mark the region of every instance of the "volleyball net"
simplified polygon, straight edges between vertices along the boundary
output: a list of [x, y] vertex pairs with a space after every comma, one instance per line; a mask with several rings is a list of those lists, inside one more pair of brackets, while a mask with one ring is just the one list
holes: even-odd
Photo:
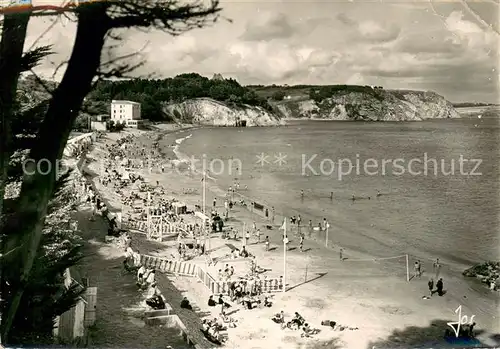
[[346, 257], [343, 261], [343, 263], [352, 263], [357, 265], [360, 270], [366, 269], [369, 270], [376, 275], [397, 276], [404, 277], [408, 281], [421, 278], [437, 280], [443, 271], [443, 266], [440, 262], [436, 263], [436, 260], [431, 260], [424, 258], [420, 258], [410, 254], [405, 254], [396, 256], [377, 258], [358, 259]]
[[[374, 277], [393, 276], [401, 277], [408, 281], [412, 278], [411, 270], [411, 260], [410, 255], [404, 254], [395, 256], [374, 258], [352, 258], [349, 256], [342, 255], [343, 260], [342, 263], [351, 264], [355, 264], [359, 273], [367, 272], [365, 273]], [[339, 253], [339, 260], [341, 257], [340, 251]]]

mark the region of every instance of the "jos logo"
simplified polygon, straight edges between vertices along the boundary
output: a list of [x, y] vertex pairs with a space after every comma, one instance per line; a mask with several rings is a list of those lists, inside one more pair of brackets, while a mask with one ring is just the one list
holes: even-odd
[[446, 324], [450, 327], [451, 327], [454, 333], [457, 338], [460, 336], [460, 330], [462, 325], [468, 325], [470, 326], [474, 324], [473, 320], [474, 320], [475, 315], [470, 316], [470, 318], [466, 315], [462, 315], [462, 307], [460, 304], [459, 306], [455, 311], [455, 312], [458, 316], [458, 321], [454, 322], [450, 322]]

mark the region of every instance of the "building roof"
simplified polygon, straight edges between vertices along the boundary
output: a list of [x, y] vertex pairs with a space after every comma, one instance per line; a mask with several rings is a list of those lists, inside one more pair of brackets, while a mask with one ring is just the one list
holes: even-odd
[[112, 104], [127, 104], [140, 105], [140, 103], [132, 101], [122, 100], [112, 100]]
[[212, 80], [221, 81], [225, 80], [224, 79], [222, 75], [223, 74], [217, 73], [215, 73], [212, 78]]

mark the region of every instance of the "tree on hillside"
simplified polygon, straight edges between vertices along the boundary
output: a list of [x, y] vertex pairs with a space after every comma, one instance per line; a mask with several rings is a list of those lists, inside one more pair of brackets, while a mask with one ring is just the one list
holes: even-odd
[[279, 90], [275, 92], [271, 95], [272, 99], [277, 100], [275, 101], [280, 101], [284, 99], [285, 97], [285, 92], [281, 90]]
[[75, 8], [67, 8], [43, 13], [57, 15], [63, 12], [76, 14], [77, 28], [73, 49], [61, 82], [53, 92], [34, 144], [30, 149], [29, 158], [42, 165], [40, 171], [36, 171], [28, 164], [28, 171], [24, 174], [20, 194], [13, 204], [13, 209], [6, 212], [3, 206], [5, 181], [9, 160], [10, 126], [12, 122], [16, 88], [22, 67], [23, 49], [29, 18], [38, 14], [35, 6], [29, 12], [22, 14], [9, 14], [4, 16], [2, 35], [0, 43], [0, 95], [1, 136], [0, 146], [1, 176], [0, 206], [2, 218], [0, 229], [2, 233], [2, 262], [3, 270], [9, 269], [17, 271], [11, 275], [14, 285], [2, 315], [1, 332], [3, 343], [12, 343], [16, 329], [12, 327], [18, 314], [19, 306], [29, 283], [35, 259], [38, 255], [48, 205], [54, 194], [56, 178], [55, 166], [45, 166], [56, 162], [61, 156], [73, 124], [82, 105], [84, 98], [89, 92], [96, 77], [123, 76], [137, 67], [114, 60], [110, 62], [101, 62], [101, 56], [106, 40], [114, 29], [122, 29], [134, 27], [155, 27], [173, 35], [178, 35], [188, 30], [203, 27], [217, 19], [220, 8], [215, 0], [209, 5], [198, 3], [184, 4], [174, 0], [160, 0], [153, 2], [146, 0], [124, 0], [119, 2], [111, 1], [85, 3]]

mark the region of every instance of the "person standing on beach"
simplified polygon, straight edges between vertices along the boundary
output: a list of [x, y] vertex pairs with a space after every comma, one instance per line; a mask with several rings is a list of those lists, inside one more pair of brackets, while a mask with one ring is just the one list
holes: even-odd
[[443, 283], [443, 279], [441, 278], [440, 277], [436, 284], [436, 287], [438, 295], [441, 296], [443, 295], [443, 287], [444, 287]]
[[304, 192], [305, 191], [301, 190], [301, 199], [305, 198], [304, 197]]
[[257, 243], [260, 243], [261, 232], [260, 229], [257, 229], [256, 233], [258, 241]]
[[268, 251], [269, 251], [269, 242], [270, 244], [269, 240], [269, 236], [266, 236], [265, 241], [265, 247], [266, 245], [265, 250]]
[[245, 237], [245, 245], [248, 245], [249, 244], [250, 236], [250, 232], [247, 231]]
[[225, 213], [225, 215], [226, 221], [229, 217], [229, 203], [227, 199], [226, 199], [224, 203]]
[[274, 223], [275, 217], [275, 209], [273, 205], [272, 210], [272, 223]]
[[213, 207], [215, 208], [217, 203], [217, 199], [215, 197], [213, 200]]
[[434, 285], [434, 281], [432, 277], [428, 282], [429, 296], [432, 297], [433, 293]]
[[345, 260], [343, 258], [343, 248], [340, 248], [339, 253], [339, 257], [341, 261]]
[[311, 237], [313, 229], [313, 225], [312, 220], [309, 220], [308, 227], [309, 237]]
[[441, 266], [439, 262], [439, 258], [437, 258], [435, 262], [433, 264], [433, 270], [435, 274], [435, 278], [437, 279], [439, 278], [440, 270]]
[[300, 237], [299, 244], [299, 248], [300, 252], [304, 252], [303, 248], [304, 238], [302, 234]]
[[301, 222], [301, 218], [300, 213], [297, 218], [297, 226], [300, 227]]
[[417, 260], [414, 264], [414, 275], [415, 277], [419, 277], [420, 279], [421, 275], [421, 265], [419, 260]]

